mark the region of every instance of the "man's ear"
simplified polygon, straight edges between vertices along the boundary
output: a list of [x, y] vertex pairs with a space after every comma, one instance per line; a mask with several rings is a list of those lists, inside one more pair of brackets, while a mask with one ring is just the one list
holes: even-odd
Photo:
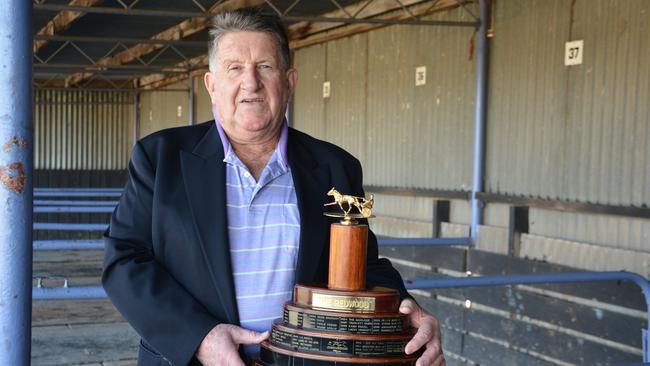
[[211, 102], [211, 104], [215, 105], [215, 100], [213, 96], [214, 92], [215, 77], [213, 76], [215, 75], [210, 72], [206, 72], [204, 75], [204, 84], [206, 89], [210, 96]]
[[295, 68], [291, 68], [286, 71], [286, 74], [289, 91], [289, 98], [291, 99], [295, 90], [295, 88], [297, 81], [297, 71]]

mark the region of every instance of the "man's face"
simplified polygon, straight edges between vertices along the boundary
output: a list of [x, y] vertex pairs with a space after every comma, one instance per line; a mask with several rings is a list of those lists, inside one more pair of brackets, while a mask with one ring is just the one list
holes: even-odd
[[214, 73], [209, 72], [205, 74], [205, 84], [223, 127], [229, 137], [245, 142], [252, 142], [276, 135], [284, 116], [287, 105], [295, 87], [296, 73], [294, 69], [285, 70], [280, 62], [277, 44], [271, 35], [260, 32], [231, 32], [222, 37], [218, 45]]

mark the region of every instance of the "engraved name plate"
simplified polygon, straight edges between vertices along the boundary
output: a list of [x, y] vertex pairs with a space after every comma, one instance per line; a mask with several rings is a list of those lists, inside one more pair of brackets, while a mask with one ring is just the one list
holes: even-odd
[[312, 306], [316, 308], [351, 311], [361, 311], [370, 312], [375, 310], [375, 298], [371, 297], [351, 296], [345, 296], [333, 295], [318, 293], [314, 293], [312, 299]]

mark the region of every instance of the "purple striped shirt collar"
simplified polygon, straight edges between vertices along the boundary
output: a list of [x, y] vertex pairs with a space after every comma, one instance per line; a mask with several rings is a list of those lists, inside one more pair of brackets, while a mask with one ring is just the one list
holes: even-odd
[[[283, 118], [282, 126], [278, 143], [276, 150], [278, 150], [280, 162], [286, 168], [288, 168], [287, 158], [286, 154], [288, 138], [288, 123], [286, 119], [287, 118]], [[221, 124], [215, 109], [213, 105], [212, 111], [215, 121], [216, 126], [223, 146], [224, 158], [231, 150], [231, 145], [227, 136]]]

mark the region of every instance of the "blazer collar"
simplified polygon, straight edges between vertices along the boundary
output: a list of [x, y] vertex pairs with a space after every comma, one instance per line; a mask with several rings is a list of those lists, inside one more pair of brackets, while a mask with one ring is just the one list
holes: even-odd
[[204, 159], [214, 159], [223, 160], [225, 154], [215, 122], [211, 121], [208, 126], [210, 126], [208, 130], [195, 146], [192, 151], [192, 153]]

